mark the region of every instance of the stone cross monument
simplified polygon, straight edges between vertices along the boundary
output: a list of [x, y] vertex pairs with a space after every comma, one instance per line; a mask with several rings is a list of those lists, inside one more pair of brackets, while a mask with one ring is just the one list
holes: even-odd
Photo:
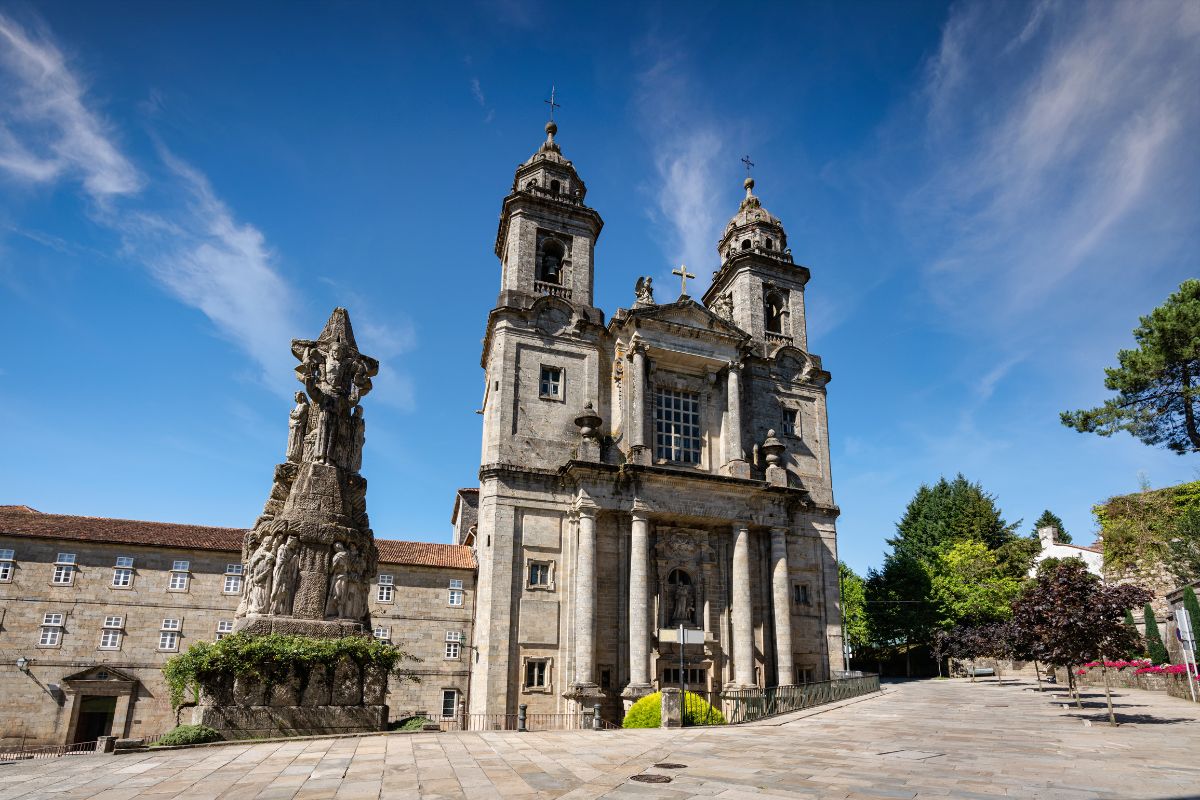
[[379, 361], [359, 353], [346, 309], [336, 307], [317, 340], [293, 339], [292, 352], [300, 362], [294, 373], [306, 390], [295, 394], [295, 407], [290, 411], [285, 461], [275, 467], [273, 487], [262, 514], [243, 542], [243, 564], [248, 587], [236, 615], [235, 629], [253, 634], [280, 633], [335, 637], [369, 633], [368, 587], [377, 565], [377, 553], [366, 510], [366, 480], [359, 474], [366, 427], [359, 401], [371, 390], [371, 378], [378, 374]]

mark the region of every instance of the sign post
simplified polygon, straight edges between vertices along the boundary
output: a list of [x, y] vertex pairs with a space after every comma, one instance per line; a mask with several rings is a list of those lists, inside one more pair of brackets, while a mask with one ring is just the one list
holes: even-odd
[[1197, 701], [1196, 689], [1197, 675], [1200, 675], [1200, 670], [1197, 666], [1195, 648], [1196, 642], [1195, 635], [1187, 608], [1180, 608], [1175, 612], [1176, 634], [1181, 643], [1187, 682], [1193, 703]]

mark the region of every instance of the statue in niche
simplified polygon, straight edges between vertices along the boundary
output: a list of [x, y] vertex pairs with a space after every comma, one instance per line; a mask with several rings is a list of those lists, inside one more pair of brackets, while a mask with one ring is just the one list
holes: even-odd
[[283, 615], [290, 613], [299, 570], [300, 540], [295, 536], [286, 536], [275, 554], [275, 564], [270, 594], [272, 614]]
[[351, 556], [343, 543], [339, 542], [334, 545], [334, 553], [331, 564], [329, 592], [325, 612], [325, 617], [340, 618], [346, 617], [347, 605], [349, 592], [350, 568], [349, 563]]
[[286, 461], [293, 463], [299, 463], [303, 460], [304, 440], [307, 427], [310, 406], [307, 398], [303, 392], [296, 392], [295, 396], [296, 404], [289, 416], [289, 431], [286, 455]]
[[671, 618], [672, 623], [690, 623], [693, 619], [694, 606], [692, 598], [692, 587], [688, 584], [681, 582], [674, 586], [673, 608]]
[[266, 614], [270, 612], [272, 582], [275, 564], [275, 537], [268, 533], [261, 541], [250, 559], [248, 585], [246, 596], [246, 614]]

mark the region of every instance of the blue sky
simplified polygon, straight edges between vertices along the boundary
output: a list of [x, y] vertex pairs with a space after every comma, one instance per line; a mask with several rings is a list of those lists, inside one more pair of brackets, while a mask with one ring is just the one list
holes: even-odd
[[707, 283], [719, 233], [741, 196], [742, 154], [754, 158], [759, 197], [785, 223], [796, 259], [812, 269], [807, 299], [811, 348], [832, 372], [828, 408], [842, 556], [859, 571], [880, 561], [885, 539], [917, 486], [960, 471], [995, 494], [1010, 521], [1054, 509], [1079, 541], [1092, 533], [1091, 505], [1113, 494], [1196, 478], [1198, 462], [1121, 438], [1083, 436], [1060, 426], [1057, 412], [1101, 402], [1103, 373], [1142, 315], [1198, 270], [1200, 4], [1159, 2], [604, 5], [562, 3], [424, 4], [0, 3], [0, 312], [9, 346], [0, 367], [0, 405], [7, 455], [0, 466], [0, 500], [52, 512], [246, 526], [257, 516], [285, 442], [292, 367], [288, 339], [316, 334], [335, 304], [350, 308], [361, 347], [384, 363], [367, 403], [369, 506], [377, 536], [447, 541], [454, 488], [475, 484], [479, 458], [480, 338], [500, 282], [492, 251], [496, 218], [516, 165], [538, 147], [550, 83], [560, 87], [559, 141], [589, 186], [589, 201], [607, 221], [596, 252], [597, 303], [609, 313], [632, 302], [635, 277], [651, 273], [665, 286], [682, 260]]

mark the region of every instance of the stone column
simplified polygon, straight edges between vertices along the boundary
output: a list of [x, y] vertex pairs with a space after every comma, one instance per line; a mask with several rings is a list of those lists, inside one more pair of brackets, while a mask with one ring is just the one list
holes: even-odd
[[576, 630], [575, 667], [575, 679], [568, 696], [582, 703], [596, 692], [597, 685], [594, 681], [595, 578], [596, 520], [597, 507], [589, 501], [582, 500], [577, 504], [578, 518], [578, 543], [575, 573], [575, 626]]
[[727, 376], [727, 427], [725, 443], [726, 474], [738, 477], [750, 477], [749, 465], [745, 461], [742, 440], [741, 409], [740, 362], [729, 362]]
[[644, 344], [635, 340], [631, 345], [632, 374], [631, 379], [631, 411], [629, 423], [629, 435], [631, 462], [642, 464], [650, 463], [645, 444], [645, 390], [646, 368], [646, 348]]
[[774, 527], [771, 534], [772, 596], [777, 662], [777, 685], [792, 685], [794, 681], [794, 670], [792, 646], [792, 634], [787, 553], [787, 527]]
[[750, 582], [750, 537], [749, 526], [742, 522], [735, 522], [733, 526], [734, 546], [732, 562], [732, 613], [734, 672], [734, 684], [740, 687], [755, 687], [754, 652]]
[[629, 643], [630, 675], [629, 684], [621, 695], [631, 702], [651, 692], [649, 669], [649, 607], [650, 601], [649, 582], [649, 513], [641, 503], [635, 501], [632, 514], [630, 553], [629, 600]]

